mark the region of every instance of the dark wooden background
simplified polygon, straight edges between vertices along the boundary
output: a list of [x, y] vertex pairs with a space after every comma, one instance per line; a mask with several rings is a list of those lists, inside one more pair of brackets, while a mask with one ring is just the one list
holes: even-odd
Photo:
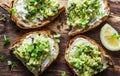
[[[13, 1], [11, 0], [0, 0], [0, 18], [2, 14], [6, 14], [7, 16], [7, 21], [5, 22], [1, 22], [0, 20], [0, 55], [2, 55], [6, 57], [5, 61], [1, 62], [0, 63], [0, 76], [33, 76], [33, 74], [26, 69], [19, 60], [18, 60], [10, 55], [8, 48], [10, 45], [12, 43], [21, 36], [27, 32], [37, 30], [46, 29], [50, 29], [55, 32], [61, 34], [61, 41], [59, 45], [60, 45], [60, 53], [57, 59], [41, 76], [60, 76], [62, 72], [66, 72], [66, 75], [69, 76], [73, 76], [73, 74], [69, 68], [66, 64], [65, 60], [64, 59], [64, 54], [66, 46], [67, 43], [70, 38], [69, 36], [68, 38], [67, 32], [68, 31], [64, 30], [65, 26], [65, 22], [66, 18], [65, 13], [63, 13], [55, 20], [47, 26], [46, 27], [32, 30], [23, 30], [17, 27], [15, 23], [11, 21], [10, 16], [10, 14], [5, 10], [8, 10], [10, 1]], [[120, 52], [112, 52], [108, 50], [103, 47], [100, 41], [100, 39], [99, 35], [101, 27], [106, 23], [107, 23], [111, 24], [120, 34], [120, 0], [109, 0], [109, 2], [111, 9], [111, 13], [109, 18], [106, 22], [102, 24], [98, 27], [95, 29], [85, 33], [83, 34], [85, 35], [92, 38], [98, 42], [106, 51], [107, 54], [111, 56], [113, 61], [115, 65], [115, 67], [113, 68], [109, 68], [106, 70], [94, 76], [120, 76]], [[17, 63], [18, 65], [16, 68], [15, 66], [11, 72], [7, 64], [7, 62], [8, 60], [11, 60]], [[2, 42], [3, 36], [4, 35], [5, 35], [10, 38], [10, 44], [4, 46]], [[61, 3], [66, 6], [67, 0], [60, 0]]]

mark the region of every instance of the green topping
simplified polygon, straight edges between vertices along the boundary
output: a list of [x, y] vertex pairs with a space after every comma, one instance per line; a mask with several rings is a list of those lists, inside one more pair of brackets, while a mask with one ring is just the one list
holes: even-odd
[[5, 57], [4, 56], [0, 56], [0, 61], [4, 61], [5, 59]]
[[56, 38], [58, 38], [62, 35], [58, 34], [55, 34], [54, 37]]
[[13, 64], [12, 61], [8, 61], [8, 64], [9, 66]]
[[96, 18], [100, 16], [100, 17], [104, 15], [103, 14], [99, 9], [101, 8], [101, 4], [100, 0], [81, 0], [83, 1], [79, 0], [74, 0], [76, 1], [72, 0], [68, 0], [71, 2], [69, 2], [67, 10], [68, 14], [67, 23], [69, 29], [71, 26], [86, 27], [88, 26], [86, 25], [90, 22], [92, 21], [90, 20], [95, 20]]
[[10, 39], [5, 37], [7, 36], [5, 35], [4, 34], [4, 39], [2, 41], [5, 46], [7, 44], [10, 43]]
[[16, 11], [13, 7], [11, 10], [10, 8], [10, 13], [15, 14], [16, 12]]
[[101, 54], [101, 53], [98, 48], [98, 47], [92, 44], [91, 45], [87, 45], [84, 43], [79, 43], [79, 44], [75, 46], [75, 52], [72, 52], [71, 50], [70, 54], [69, 61], [72, 66], [80, 76], [92, 76], [92, 75], [97, 73], [103, 71], [105, 68], [102, 63]]
[[0, 22], [1, 21], [5, 22], [7, 20], [7, 16], [4, 14], [2, 14], [2, 18], [0, 18]]
[[47, 18], [53, 16], [58, 13], [59, 3], [55, 0], [25, 0], [27, 4], [24, 8], [28, 11], [28, 14], [26, 14], [26, 18], [30, 20], [34, 20], [36, 17], [36, 15], [43, 16], [41, 17]]
[[54, 34], [55, 42], [59, 43], [60, 41], [60, 39], [59, 39], [61, 35], [60, 34], [56, 34], [55, 36]]
[[26, 65], [28, 69], [36, 75], [37, 73], [38, 75], [38, 73], [41, 69], [43, 63], [46, 59], [47, 57], [51, 58], [50, 45], [48, 38], [46, 38], [46, 36], [42, 34], [41, 35], [35, 38], [34, 39], [34, 43], [28, 44], [27, 42], [23, 44], [17, 49], [14, 51], [14, 53], [17, 57], [18, 58], [22, 61], [24, 65]]
[[7, 63], [9, 65], [7, 66], [11, 66], [10, 67], [11, 72], [13, 68], [14, 67], [18, 65], [14, 62], [10, 60], [9, 59]]
[[66, 76], [66, 73], [64, 72], [60, 74], [62, 75], [60, 76]]
[[120, 35], [115, 33], [114, 34], [113, 32], [112, 37], [114, 37], [118, 39], [120, 38]]

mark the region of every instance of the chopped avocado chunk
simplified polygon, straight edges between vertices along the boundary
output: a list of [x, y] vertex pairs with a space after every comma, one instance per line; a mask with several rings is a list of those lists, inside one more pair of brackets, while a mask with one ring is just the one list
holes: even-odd
[[83, 28], [88, 26], [88, 22], [89, 23], [93, 20], [94, 20], [98, 17], [100, 16], [101, 18], [103, 15], [102, 9], [101, 11], [100, 9], [102, 5], [101, 1], [100, 3], [101, 0], [69, 0], [67, 11], [68, 14], [67, 23], [68, 28], [72, 27], [70, 26], [74, 27], [72, 26], [76, 27], [74, 26], [78, 27], [82, 27]]
[[[27, 39], [31, 41], [29, 41], [25, 42], [25, 41], [17, 48], [16, 48], [14, 52], [13, 52], [16, 57], [21, 60], [26, 67], [32, 72], [36, 75], [37, 73], [38, 75], [38, 73], [41, 69], [43, 62], [47, 59], [45, 58], [49, 58], [47, 57], [51, 58], [51, 53], [50, 49], [51, 51], [50, 46], [51, 46], [49, 42], [49, 40], [47, 36], [43, 34], [39, 35], [36, 35], [38, 36], [33, 39], [33, 40], [30, 38]], [[30, 42], [32, 43], [29, 43]]]
[[[103, 71], [103, 70], [107, 67], [103, 66], [102, 62], [101, 53], [97, 46], [93, 44], [87, 45], [83, 42], [78, 43], [75, 47], [74, 53], [73, 51], [71, 51], [69, 53], [69, 61], [71, 65], [76, 71], [80, 76], [91, 76], [99, 72]], [[73, 50], [72, 48], [71, 50]]]
[[60, 39], [59, 39], [61, 35], [60, 34], [56, 34], [54, 35], [55, 41], [55, 42], [59, 43], [60, 41]]

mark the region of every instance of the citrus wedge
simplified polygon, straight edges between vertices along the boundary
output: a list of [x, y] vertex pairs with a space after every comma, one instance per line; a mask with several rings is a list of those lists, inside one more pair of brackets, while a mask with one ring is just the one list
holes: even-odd
[[[120, 38], [115, 37], [118, 35], [118, 33], [111, 25], [107, 24], [105, 24], [102, 28], [100, 32], [100, 38], [102, 43], [106, 49], [113, 51], [119, 51], [120, 49]], [[114, 36], [115, 34], [116, 36]]]

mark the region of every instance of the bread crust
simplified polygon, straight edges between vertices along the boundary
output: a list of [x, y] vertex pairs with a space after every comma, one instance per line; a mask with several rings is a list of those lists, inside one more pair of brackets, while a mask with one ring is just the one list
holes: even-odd
[[[36, 31], [27, 33], [22, 36], [13, 43], [9, 48], [11, 53], [13, 54], [14, 49], [13, 46], [18, 43], [24, 40], [26, 37], [27, 36], [30, 34], [37, 34], [35, 33], [39, 34], [43, 33], [48, 35], [50, 38], [54, 39], [54, 38], [51, 31], [49, 30], [42, 30], [40, 31]], [[44, 72], [52, 63], [53, 62], [55, 61], [59, 53], [59, 47], [58, 43], [55, 43], [54, 45], [56, 49], [57, 53], [56, 54], [53, 58], [54, 59], [50, 59], [52, 60], [48, 63], [50, 64], [46, 64], [48, 65], [44, 68], [41, 68], [41, 71], [39, 72], [40, 73], [34, 76], [38, 76]]]
[[105, 50], [94, 40], [86, 36], [82, 35], [79, 35], [75, 37], [70, 40], [67, 47], [65, 51], [65, 60], [67, 64], [74, 74], [76, 76], [77, 75], [70, 64], [68, 60], [68, 56], [67, 55], [69, 51], [70, 50], [68, 50], [72, 43], [78, 38], [82, 38], [86, 39], [92, 43], [92, 44], [97, 45], [102, 54], [103, 58], [104, 56], [108, 62], [110, 66], [113, 66], [113, 62], [110, 56], [105, 54]]
[[[59, 14], [65, 10], [65, 7], [61, 5], [58, 10], [58, 13], [54, 16], [50, 17], [45, 20], [43, 20], [43, 22], [41, 24], [28, 26], [29, 25], [25, 26], [27, 25], [22, 21], [19, 20], [18, 17], [13, 14], [11, 14], [11, 18], [16, 24], [19, 28], [26, 29], [32, 29], [41, 27], [45, 26], [55, 19], [57, 17], [58, 17]], [[13, 0], [15, 1], [11, 2], [9, 11], [12, 9], [17, 2], [19, 0]]]
[[106, 7], [105, 8], [106, 12], [107, 10], [107, 14], [94, 24], [85, 28], [80, 29], [78, 28], [74, 30], [76, 31], [71, 30], [68, 34], [70, 36], [75, 36], [75, 35], [84, 33], [88, 31], [92, 30], [98, 26], [103, 22], [106, 21], [110, 13], [110, 5], [109, 5], [107, 0], [103, 0], [104, 3]]

